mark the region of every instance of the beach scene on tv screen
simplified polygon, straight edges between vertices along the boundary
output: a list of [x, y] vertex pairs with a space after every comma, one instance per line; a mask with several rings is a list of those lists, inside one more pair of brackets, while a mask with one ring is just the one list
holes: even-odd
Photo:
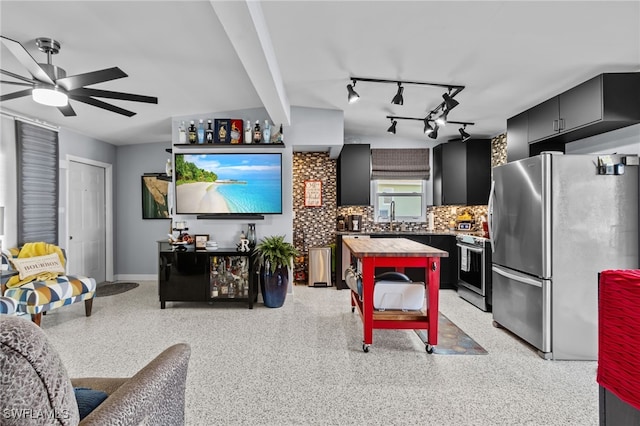
[[176, 190], [176, 211], [183, 214], [232, 213], [281, 213], [282, 182], [281, 171], [281, 154], [262, 153], [260, 154], [177, 154], [175, 160]]

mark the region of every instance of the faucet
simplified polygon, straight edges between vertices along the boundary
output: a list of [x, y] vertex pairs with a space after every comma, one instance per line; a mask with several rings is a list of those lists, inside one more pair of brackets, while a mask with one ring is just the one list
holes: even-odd
[[395, 201], [391, 201], [390, 206], [390, 215], [389, 219], [390, 223], [390, 231], [394, 231], [395, 215]]

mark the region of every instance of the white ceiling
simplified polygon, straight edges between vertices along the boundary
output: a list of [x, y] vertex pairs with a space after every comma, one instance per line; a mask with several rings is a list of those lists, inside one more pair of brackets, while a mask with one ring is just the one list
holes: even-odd
[[[108, 101], [138, 113], [131, 118], [72, 101], [77, 117], [64, 117], [57, 109], [36, 104], [29, 97], [2, 102], [1, 109], [35, 118], [117, 145], [170, 141], [172, 117], [265, 107], [275, 123], [288, 122], [290, 106], [344, 110], [345, 133], [387, 137], [388, 114], [422, 118], [442, 101], [443, 89], [426, 86], [405, 86], [403, 107], [390, 104], [396, 85], [359, 82], [355, 87], [361, 97], [359, 103], [348, 105], [346, 88], [351, 76], [441, 83], [467, 86], [456, 98], [461, 103], [449, 116], [450, 120], [475, 122], [466, 130], [474, 136], [491, 137], [506, 131], [506, 119], [601, 72], [640, 71], [640, 1], [467, 1], [230, 1], [0, 1], [0, 33], [23, 44], [40, 63], [47, 59], [35, 46], [36, 37], [53, 37], [63, 46], [52, 62], [72, 75], [117, 66], [130, 76], [92, 87], [159, 97], [158, 105], [119, 101]], [[424, 139], [421, 121], [398, 121], [398, 137]], [[4, 46], [0, 58], [0, 68], [25, 76], [29, 75]], [[458, 126], [450, 125], [440, 131], [439, 142], [458, 136]], [[1, 95], [23, 89], [1, 84]]]

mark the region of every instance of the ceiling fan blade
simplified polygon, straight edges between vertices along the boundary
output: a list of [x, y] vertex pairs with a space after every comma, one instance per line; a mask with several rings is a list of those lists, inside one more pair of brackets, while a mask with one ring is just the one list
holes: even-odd
[[27, 89], [21, 91], [15, 92], [1, 96], [0, 97], [0, 102], [26, 96], [30, 96], [32, 92], [32, 89]]
[[76, 114], [74, 110], [69, 103], [67, 105], [62, 107], [58, 107], [58, 108], [62, 114], [66, 117], [72, 116], [76, 116]]
[[4, 84], [8, 84], [22, 86], [33, 87], [34, 85], [33, 83], [29, 84], [29, 83], [16, 82], [1, 80], [0, 79], [0, 83]]
[[0, 36], [2, 42], [29, 72], [36, 80], [49, 84], [54, 85], [55, 83], [23, 46], [18, 42], [3, 36]]
[[83, 96], [91, 96], [96, 97], [116, 99], [157, 104], [159, 100], [155, 97], [118, 92], [88, 88], [80, 88], [68, 92], [71, 94]]
[[120, 114], [130, 117], [137, 114], [135, 112], [129, 111], [111, 104], [89, 97], [70, 94], [69, 95], [70, 98], [84, 103], [104, 109]]
[[121, 78], [129, 76], [117, 67], [113, 67], [111, 68], [75, 75], [59, 79], [55, 82], [68, 91], [77, 89], [85, 86]]
[[13, 78], [27, 82], [32, 84], [36, 83], [33, 80], [14, 73], [4, 70], [0, 69], [0, 74], [3, 74]]

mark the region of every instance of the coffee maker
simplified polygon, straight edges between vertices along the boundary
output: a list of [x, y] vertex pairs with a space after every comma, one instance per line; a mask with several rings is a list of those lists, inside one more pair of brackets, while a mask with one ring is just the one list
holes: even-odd
[[348, 225], [349, 229], [349, 231], [357, 232], [361, 232], [362, 228], [362, 215], [349, 215]]
[[336, 225], [337, 231], [346, 231], [347, 229], [347, 222], [348, 222], [343, 215], [338, 215], [337, 218], [337, 223]]

